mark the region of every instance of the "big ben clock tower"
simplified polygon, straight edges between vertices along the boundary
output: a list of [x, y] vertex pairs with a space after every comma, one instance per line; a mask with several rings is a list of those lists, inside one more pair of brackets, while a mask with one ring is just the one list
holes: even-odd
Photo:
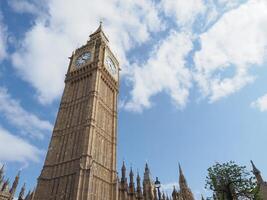
[[76, 50], [70, 58], [70, 62], [65, 81], [65, 87], [52, 136], [42, 171], [39, 177], [34, 200], [115, 200], [117, 195], [116, 186], [116, 157], [117, 135], [117, 100], [119, 85], [119, 63], [111, 51], [108, 45], [108, 40], [104, 33], [100, 24], [99, 28], [90, 36], [90, 40], [83, 46]]

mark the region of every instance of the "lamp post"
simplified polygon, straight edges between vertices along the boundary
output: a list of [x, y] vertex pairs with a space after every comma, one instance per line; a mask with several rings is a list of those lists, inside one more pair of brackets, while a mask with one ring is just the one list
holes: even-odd
[[160, 190], [161, 184], [159, 180], [158, 181], [158, 177], [156, 177], [156, 179], [155, 183], [154, 183], [156, 188], [158, 192], [158, 196], [159, 200], [161, 200], [161, 194]]

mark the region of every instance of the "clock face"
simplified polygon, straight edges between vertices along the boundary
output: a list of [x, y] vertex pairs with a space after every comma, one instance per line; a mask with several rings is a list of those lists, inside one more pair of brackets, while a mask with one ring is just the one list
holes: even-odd
[[117, 71], [117, 67], [116, 66], [110, 57], [106, 57], [106, 65], [108, 69], [112, 75], [116, 75]]
[[91, 53], [90, 52], [86, 52], [84, 53], [76, 59], [75, 63], [76, 67], [79, 67], [85, 63], [89, 60], [91, 59]]

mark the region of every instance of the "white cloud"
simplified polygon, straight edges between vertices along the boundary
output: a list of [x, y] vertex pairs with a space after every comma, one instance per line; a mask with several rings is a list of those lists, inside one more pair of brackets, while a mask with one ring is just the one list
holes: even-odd
[[192, 48], [192, 44], [191, 37], [190, 33], [182, 33], [172, 32], [161, 44], [154, 49], [154, 51], [147, 62], [141, 66], [136, 66], [134, 69], [133, 76], [131, 80], [133, 83], [133, 89], [131, 93], [131, 101], [127, 102], [125, 106], [126, 110], [141, 111], [145, 108], [149, 108], [151, 105], [150, 101], [151, 97], [163, 91], [170, 95], [175, 104], [179, 108], [183, 108], [186, 104], [188, 99], [189, 93], [189, 89], [191, 86], [191, 74], [188, 68], [186, 68], [186, 62], [185, 58], [189, 52]]
[[259, 98], [255, 101], [251, 103], [251, 106], [258, 109], [262, 112], [267, 111], [267, 94], [265, 94], [265, 95]]
[[16, 51], [12, 57], [13, 63], [19, 74], [37, 90], [37, 96], [41, 103], [49, 103], [60, 96], [64, 83], [64, 74], [66, 73], [68, 62], [67, 58], [76, 47], [86, 42], [90, 31], [97, 29], [99, 19], [103, 19], [105, 23], [104, 28], [111, 42], [110, 46], [114, 49], [120, 60], [125, 72], [128, 62], [125, 56], [128, 50], [148, 40], [151, 32], [159, 31], [162, 27], [158, 15], [156, 8], [152, 0], [94, 0], [90, 1], [84, 0], [73, 1], [59, 0], [52, 0], [48, 2], [47, 15], [43, 15], [38, 16], [33, 27], [27, 32], [24, 39], [21, 44], [21, 48]]
[[38, 162], [40, 160], [40, 156], [44, 153], [36, 147], [32, 145], [25, 140], [16, 136], [12, 135], [11, 133], [4, 129], [0, 126], [0, 162], [13, 162], [15, 161], [25, 163], [25, 164], [30, 161], [34, 162]]
[[0, 63], [7, 55], [6, 49], [7, 47], [7, 28], [3, 22], [3, 18], [1, 10], [0, 11]]
[[[208, 29], [207, 31], [199, 36], [202, 48], [195, 54], [194, 60], [195, 64], [194, 77], [203, 95], [213, 102], [236, 92], [256, 79], [248, 72], [252, 65], [261, 65], [264, 59], [267, 42], [267, 11], [266, 0], [250, 0], [246, 4], [245, 0], [227, 0], [209, 1], [199, 0], [177, 1], [163, 0], [158, 4], [152, 0], [94, 0], [90, 1], [84, 0], [79, 0], [74, 3], [69, 0], [50, 0], [46, 5], [46, 13], [37, 14], [34, 24], [21, 42], [20, 47], [12, 56], [13, 65], [22, 78], [31, 84], [37, 90], [36, 95], [41, 103], [45, 104], [50, 103], [61, 95], [64, 84], [64, 77], [68, 64], [67, 58], [75, 48], [81, 45], [88, 39], [88, 35], [97, 28], [99, 19], [104, 20], [104, 28], [110, 40], [110, 45], [117, 55], [123, 69], [122, 74], [126, 74], [132, 84], [131, 97], [129, 101], [123, 100], [123, 107], [129, 110], [140, 111], [151, 106], [151, 98], [161, 92], [167, 93], [178, 108], [183, 108], [188, 100], [189, 90], [192, 84], [192, 73], [185, 64], [185, 59], [193, 47], [192, 42], [199, 33], [191, 31], [198, 28], [202, 31]], [[178, 25], [180, 33], [175, 30], [171, 30], [169, 35], [160, 39], [160, 42], [144, 63], [130, 63], [126, 55], [139, 45], [145, 44], [151, 37], [155, 33], [165, 29], [165, 21], [159, 17], [159, 13], [172, 17]], [[37, 1], [33, 0], [23, 1], [13, 0], [13, 9], [19, 12], [34, 12]], [[195, 27], [195, 20], [202, 21]], [[233, 75], [229, 75], [228, 71], [234, 71]]]
[[30, 1], [24, 0], [9, 0], [8, 3], [9, 5], [15, 12], [20, 13], [28, 13], [37, 15], [38, 13], [39, 15], [42, 10], [42, 5], [45, 5], [43, 0], [37, 0], [39, 1], [33, 0], [28, 0]]
[[174, 1], [168, 0], [162, 0], [162, 4], [165, 14], [169, 16], [175, 16], [177, 23], [178, 24], [182, 26], [191, 26], [195, 20], [198, 15], [204, 13], [206, 9], [205, 4], [203, 0], [178, 0]]
[[[211, 102], [218, 100], [223, 97], [227, 96], [239, 90], [249, 83], [253, 82], [254, 77], [248, 73], [251, 66], [263, 64], [266, 53], [267, 41], [267, 2], [263, 0], [252, 0], [227, 13], [209, 30], [200, 36], [200, 40], [202, 48], [195, 56], [196, 73], [195, 77], [204, 96], [208, 96]], [[227, 76], [227, 70], [231, 70], [236, 73], [232, 76]]]
[[51, 132], [53, 127], [51, 123], [40, 119], [35, 115], [31, 113], [30, 113], [23, 108], [17, 100], [15, 100], [10, 96], [5, 88], [0, 87], [0, 109], [1, 115], [5, 117], [8, 121], [10, 123], [19, 129], [19, 131], [23, 134], [28, 134], [32, 137], [36, 137], [41, 138], [43, 137], [45, 133], [49, 132], [50, 133]]

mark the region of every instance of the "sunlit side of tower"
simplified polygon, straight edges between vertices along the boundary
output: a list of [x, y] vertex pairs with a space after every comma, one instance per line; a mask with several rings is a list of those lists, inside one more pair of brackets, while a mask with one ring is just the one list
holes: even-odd
[[101, 24], [98, 29], [91, 35], [89, 41], [84, 45], [76, 50], [70, 58], [70, 62], [65, 81], [65, 86], [48, 151], [40, 177], [39, 176], [35, 196], [35, 200], [98, 200], [102, 199], [115, 200], [117, 195], [116, 188], [116, 157], [117, 135], [117, 100], [119, 85], [119, 63], [110, 49], [108, 45], [108, 40], [103, 31]]

